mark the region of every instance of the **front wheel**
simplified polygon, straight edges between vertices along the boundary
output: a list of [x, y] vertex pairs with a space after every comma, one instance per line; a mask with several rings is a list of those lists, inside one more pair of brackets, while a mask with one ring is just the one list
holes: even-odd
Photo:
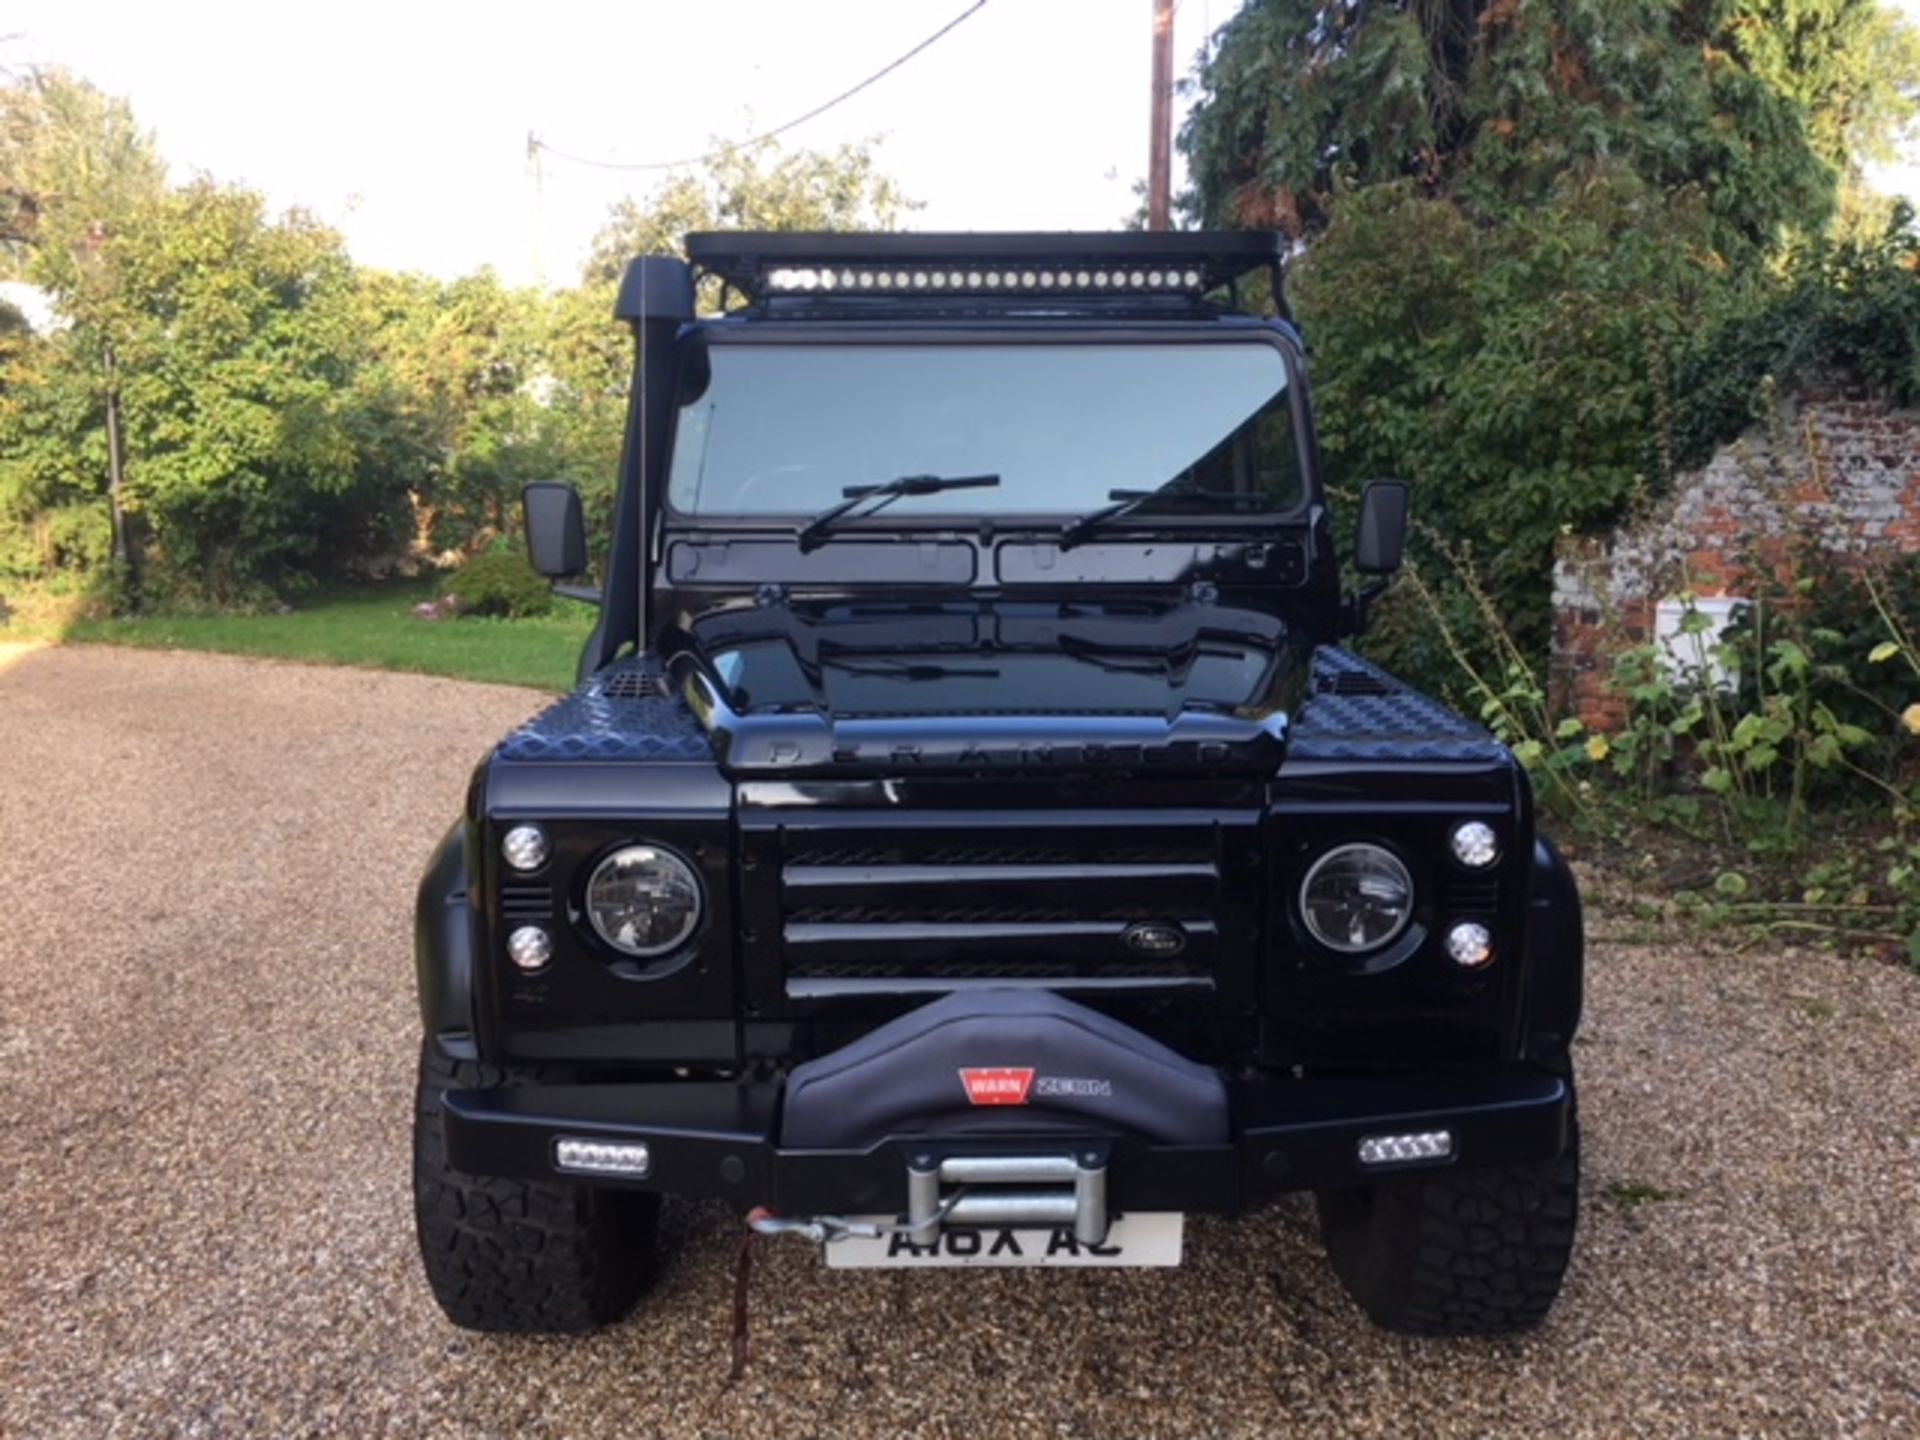
[[480, 1331], [535, 1333], [577, 1332], [610, 1323], [626, 1313], [654, 1277], [659, 1199], [654, 1194], [462, 1174], [447, 1164], [441, 1102], [444, 1090], [486, 1087], [535, 1077], [444, 1057], [428, 1041], [422, 1047], [414, 1121], [413, 1185], [418, 1241], [428, 1280], [441, 1309], [457, 1326]]
[[1352, 1298], [1384, 1329], [1437, 1336], [1503, 1333], [1537, 1327], [1556, 1300], [1571, 1253], [1577, 1218], [1579, 1163], [1577, 1116], [1570, 1118], [1566, 1150], [1552, 1161], [1477, 1170], [1427, 1172], [1368, 1186], [1317, 1193], [1322, 1236], [1335, 1272]]

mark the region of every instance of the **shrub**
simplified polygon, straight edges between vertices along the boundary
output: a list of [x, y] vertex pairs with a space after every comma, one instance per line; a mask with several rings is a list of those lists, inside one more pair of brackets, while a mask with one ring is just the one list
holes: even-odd
[[553, 597], [546, 581], [535, 572], [520, 551], [503, 549], [487, 552], [470, 559], [453, 578], [447, 589], [464, 613], [519, 618], [548, 614], [553, 608]]

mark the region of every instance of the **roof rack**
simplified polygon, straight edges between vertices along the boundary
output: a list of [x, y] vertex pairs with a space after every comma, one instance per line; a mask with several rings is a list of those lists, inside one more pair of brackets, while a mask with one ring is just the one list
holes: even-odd
[[711, 232], [688, 235], [685, 248], [691, 264], [754, 301], [787, 296], [880, 298], [887, 296], [1104, 296], [1181, 295], [1193, 300], [1259, 268], [1274, 270], [1276, 282], [1288, 242], [1277, 231], [1217, 231], [1213, 232], [905, 233], [792, 232]]

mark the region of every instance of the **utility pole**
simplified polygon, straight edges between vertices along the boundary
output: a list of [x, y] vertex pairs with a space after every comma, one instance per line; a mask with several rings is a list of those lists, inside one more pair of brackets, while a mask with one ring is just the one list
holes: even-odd
[[1173, 27], [1175, 0], [1153, 0], [1154, 16], [1150, 153], [1148, 186], [1149, 230], [1164, 231], [1170, 228], [1170, 166]]
[[541, 158], [542, 144], [536, 132], [530, 129], [527, 133], [526, 163], [528, 176], [532, 183], [533, 207], [528, 234], [535, 287], [544, 291], [547, 286], [544, 249], [545, 229], [544, 186], [544, 172]]

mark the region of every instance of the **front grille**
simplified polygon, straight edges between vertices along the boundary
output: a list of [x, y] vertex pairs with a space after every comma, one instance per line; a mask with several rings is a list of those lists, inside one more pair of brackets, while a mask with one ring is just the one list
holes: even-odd
[[[1037, 979], [1071, 982], [1079, 972], [1069, 961], [953, 961], [919, 972], [930, 977], [953, 981], [1015, 981]], [[808, 967], [802, 978], [816, 980], [890, 980], [900, 978], [897, 966], [875, 962], [843, 961], [839, 962], [820, 962]], [[1109, 979], [1134, 979], [1150, 982], [1166, 974], [1162, 967], [1146, 964], [1110, 966], [1102, 974]]]
[[[909, 924], [951, 926], [1023, 925], [1079, 923], [1089, 918], [1083, 911], [1067, 905], [1025, 905], [1011, 903], [992, 905], [894, 905], [796, 906], [787, 911], [788, 928], [812, 924], [867, 925], [904, 925]], [[1147, 922], [1166, 919], [1165, 907], [1130, 899], [1101, 906], [1099, 918], [1119, 922]]]
[[[1234, 954], [1252, 953], [1253, 910], [1236, 907], [1228, 876], [1244, 876], [1241, 905], [1252, 904], [1257, 888], [1252, 816], [1216, 816], [1205, 812], [1130, 812], [1124, 817], [1036, 808], [1026, 811], [834, 811], [823, 807], [742, 815], [752, 939], [776, 954], [781, 993], [774, 1000], [821, 1000], [855, 995], [921, 994], [993, 983], [1075, 990], [1213, 991], [1220, 982], [1223, 931], [1231, 931]], [[1128, 931], [1143, 928], [1184, 941], [1173, 953], [1146, 953], [1128, 943]]]
[[[789, 864], [829, 866], [898, 865], [911, 859], [921, 864], [963, 866], [1011, 865], [1040, 867], [1052, 863], [1073, 863], [1083, 852], [1069, 844], [1005, 843], [936, 843], [905, 846], [897, 842], [859, 847], [799, 840], [789, 852]], [[1211, 842], [1152, 846], [1130, 845], [1119, 841], [1100, 848], [1100, 859], [1107, 864], [1137, 863], [1144, 864], [1212, 863]]]

